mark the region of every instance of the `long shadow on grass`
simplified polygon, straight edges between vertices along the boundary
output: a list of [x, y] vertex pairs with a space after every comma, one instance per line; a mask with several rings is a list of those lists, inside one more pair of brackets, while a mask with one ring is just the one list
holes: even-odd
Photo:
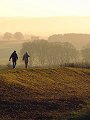
[[[64, 99], [54, 100], [50, 100], [46, 101], [48, 100], [32, 101], [25, 100], [19, 101], [0, 101], [0, 118], [4, 117], [2, 116], [7, 116], [14, 119], [15, 118], [20, 120], [20, 119], [24, 120], [25, 119], [31, 119], [29, 118], [36, 120], [52, 120], [54, 116], [50, 113], [64, 113], [63, 112], [75, 110], [82, 109], [82, 105], [85, 104], [83, 101], [75, 98], [71, 99], [67, 99], [69, 100]], [[56, 114], [56, 118], [58, 118], [57, 114]]]

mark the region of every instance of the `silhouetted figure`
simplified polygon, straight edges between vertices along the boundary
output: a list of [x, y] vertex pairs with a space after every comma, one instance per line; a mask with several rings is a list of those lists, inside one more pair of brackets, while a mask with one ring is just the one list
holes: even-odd
[[25, 63], [25, 67], [27, 70], [28, 62], [28, 58], [30, 57], [27, 52], [23, 55], [23, 59]]
[[17, 67], [16, 66], [16, 63], [18, 59], [18, 55], [17, 54], [15, 50], [11, 55], [9, 59], [9, 61], [10, 61], [12, 57], [13, 68]]

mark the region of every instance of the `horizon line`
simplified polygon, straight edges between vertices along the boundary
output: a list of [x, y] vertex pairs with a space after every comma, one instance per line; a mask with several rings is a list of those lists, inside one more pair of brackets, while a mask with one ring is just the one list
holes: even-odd
[[63, 16], [0, 16], [0, 18], [49, 18], [62, 17], [90, 17], [90, 16], [78, 16], [80, 15], [75, 16], [77, 15], [73, 16], [61, 15]]

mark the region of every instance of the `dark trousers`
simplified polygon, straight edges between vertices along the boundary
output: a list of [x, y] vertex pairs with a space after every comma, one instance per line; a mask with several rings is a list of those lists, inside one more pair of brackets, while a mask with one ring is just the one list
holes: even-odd
[[13, 63], [13, 68], [17, 67], [16, 66], [16, 61], [12, 61]]
[[27, 69], [28, 64], [29, 63], [25, 62], [25, 68]]

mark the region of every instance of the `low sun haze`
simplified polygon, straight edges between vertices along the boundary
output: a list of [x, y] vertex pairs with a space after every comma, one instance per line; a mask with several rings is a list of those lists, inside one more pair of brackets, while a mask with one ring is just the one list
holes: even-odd
[[8, 17], [8, 18], [6, 17], [0, 18], [0, 32], [13, 32], [20, 31], [20, 32], [33, 34], [43, 36], [54, 34], [58, 34], [71, 33], [77, 33], [90, 34], [90, 17], [88, 16], [85, 17], [81, 16], [64, 16], [60, 17]]
[[6, 0], [0, 0], [0, 16], [8, 16], [6, 17], [15, 16], [28, 16], [35, 17], [56, 16], [89, 16], [90, 14], [90, 0], [8, 0], [10, 1]]
[[25, 33], [29, 33], [41, 35], [41, 36], [45, 35], [69, 33], [85, 33], [89, 34], [90, 32], [90, 0], [37, 0], [39, 1], [35, 0], [1, 0], [0, 3], [0, 32], [13, 32], [20, 31]]
[[[22, 45], [17, 42], [21, 42], [20, 39], [18, 41], [14, 41], [17, 43], [10, 43], [10, 40], [7, 42], [3, 41], [3, 38], [4, 34], [7, 32], [14, 34], [16, 32], [20, 32], [24, 35], [29, 35], [29, 40], [31, 36], [39, 36], [44, 39], [48, 39], [49, 36], [56, 34], [62, 34], [62, 35], [71, 33], [80, 34], [90, 34], [90, 0], [8, 0], [0, 0], [0, 40], [1, 44], [0, 47], [2, 56], [0, 57], [3, 58], [4, 58], [5, 55], [5, 61], [6, 59], [7, 61], [6, 57], [9, 58], [9, 56], [13, 50], [14, 49], [15, 49], [19, 52], [22, 46]], [[74, 47], [81, 48], [87, 44], [90, 43], [90, 41], [89, 37], [85, 37], [85, 35], [83, 39], [79, 36], [78, 40], [71, 38], [68, 41], [66, 38], [66, 42], [70, 42], [76, 46]], [[4, 54], [2, 54], [2, 52], [3, 50]], [[7, 51], [8, 53], [5, 52]]]

